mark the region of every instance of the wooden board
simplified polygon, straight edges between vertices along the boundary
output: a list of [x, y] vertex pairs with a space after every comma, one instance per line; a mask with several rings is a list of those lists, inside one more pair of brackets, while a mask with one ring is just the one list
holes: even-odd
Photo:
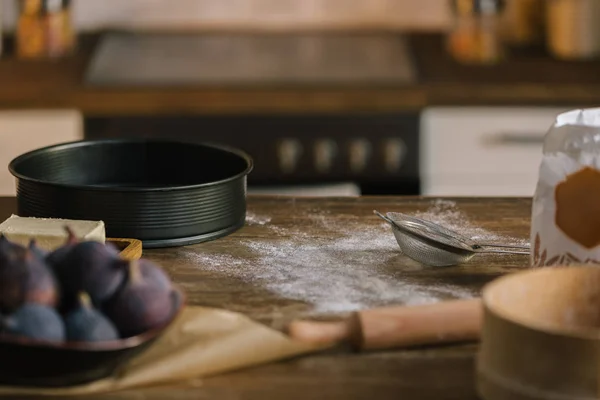
[[120, 255], [124, 258], [129, 260], [141, 258], [143, 249], [141, 241], [136, 239], [120, 238], [107, 238], [106, 241], [115, 245], [120, 251]]

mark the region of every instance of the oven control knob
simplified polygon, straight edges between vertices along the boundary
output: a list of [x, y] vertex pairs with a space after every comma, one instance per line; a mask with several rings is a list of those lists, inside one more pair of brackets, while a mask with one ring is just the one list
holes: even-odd
[[356, 173], [363, 171], [366, 167], [368, 163], [371, 153], [371, 146], [370, 142], [365, 139], [356, 139], [351, 142], [349, 148], [349, 161], [351, 170]]
[[280, 170], [284, 173], [291, 173], [296, 169], [297, 165], [302, 153], [302, 146], [299, 140], [293, 139], [284, 139], [279, 143], [278, 150], [278, 156], [279, 166]]
[[394, 138], [384, 141], [384, 158], [385, 168], [388, 172], [392, 173], [399, 172], [401, 168], [404, 161], [407, 150], [405, 142], [399, 138]]
[[324, 173], [330, 171], [333, 166], [335, 158], [337, 154], [337, 145], [335, 141], [330, 139], [321, 139], [316, 142], [314, 147], [315, 167], [318, 172]]

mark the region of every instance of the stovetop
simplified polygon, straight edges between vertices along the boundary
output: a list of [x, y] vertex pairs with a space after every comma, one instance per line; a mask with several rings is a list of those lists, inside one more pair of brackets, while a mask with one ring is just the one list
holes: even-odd
[[417, 78], [413, 60], [404, 37], [399, 34], [349, 34], [345, 33], [297, 34], [192, 34], [124, 33], [108, 33], [99, 45], [86, 74], [86, 84], [101, 86], [158, 86], [320, 84], [364, 85], [373, 84], [384, 84], [397, 85], [414, 83]]

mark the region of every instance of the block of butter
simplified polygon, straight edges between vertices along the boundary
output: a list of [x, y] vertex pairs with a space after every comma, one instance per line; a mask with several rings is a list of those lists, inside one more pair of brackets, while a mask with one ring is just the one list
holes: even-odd
[[68, 237], [68, 232], [64, 229], [67, 225], [71, 228], [79, 240], [105, 242], [105, 225], [103, 221], [74, 220], [65, 219], [21, 217], [13, 214], [13, 215], [0, 224], [0, 233], [6, 236], [9, 240], [25, 246], [29, 244], [30, 239], [34, 238], [41, 249], [51, 251], [65, 244]]

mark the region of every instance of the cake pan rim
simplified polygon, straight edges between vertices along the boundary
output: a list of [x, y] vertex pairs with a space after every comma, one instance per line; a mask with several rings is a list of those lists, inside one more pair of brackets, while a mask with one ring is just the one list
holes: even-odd
[[207, 232], [191, 236], [162, 239], [152, 239], [142, 240], [142, 246], [146, 249], [156, 249], [178, 247], [200, 244], [208, 242], [228, 236], [242, 229], [245, 225], [245, 219], [240, 222], [229, 226], [225, 228]]
[[[252, 158], [249, 154], [239, 149], [224, 145], [211, 143], [196, 143], [178, 140], [168, 139], [149, 139], [127, 138], [117, 138], [115, 139], [86, 139], [55, 144], [43, 147], [26, 152], [12, 159], [8, 166], [9, 172], [17, 179], [37, 184], [47, 185], [59, 188], [78, 190], [94, 191], [110, 193], [123, 192], [136, 192], [140, 193], [153, 192], [162, 192], [181, 191], [199, 189], [225, 184], [243, 178], [251, 173], [254, 167], [254, 163]], [[51, 181], [33, 178], [23, 174], [15, 170], [19, 163], [44, 153], [66, 148], [82, 147], [97, 144], [105, 144], [107, 143], [120, 144], [131, 143], [166, 143], [197, 146], [215, 149], [238, 156], [246, 162], [246, 168], [241, 172], [223, 179], [209, 182], [189, 185], [178, 185], [159, 187], [137, 187], [117, 186], [105, 187], [55, 182]]]

